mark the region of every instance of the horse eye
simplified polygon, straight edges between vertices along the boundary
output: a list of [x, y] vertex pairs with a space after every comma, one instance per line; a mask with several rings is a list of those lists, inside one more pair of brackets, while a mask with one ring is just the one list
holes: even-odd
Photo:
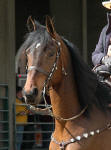
[[52, 53], [48, 55], [50, 56], [48, 57], [51, 57], [55, 54]]
[[54, 56], [55, 53], [53, 52], [51, 52], [47, 55], [50, 57]]

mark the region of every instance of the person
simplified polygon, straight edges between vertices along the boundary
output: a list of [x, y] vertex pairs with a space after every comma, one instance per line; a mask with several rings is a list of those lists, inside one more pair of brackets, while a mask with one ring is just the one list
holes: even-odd
[[[95, 49], [92, 54], [92, 62], [94, 66], [99, 66], [95, 68], [96, 72], [97, 74], [97, 71], [102, 71], [100, 70], [106, 71], [110, 73], [111, 71], [111, 13], [107, 13], [107, 21], [108, 21], [107, 25], [104, 26], [101, 32], [98, 43], [97, 44]], [[106, 0], [102, 2], [102, 4], [105, 8], [110, 9], [111, 9], [111, 0], [107, 0], [106, 2]]]
[[23, 99], [22, 92], [22, 88], [17, 86], [16, 91], [16, 132], [17, 130], [16, 139], [16, 150], [21, 150], [21, 148], [23, 137], [24, 126], [27, 122], [27, 117], [28, 111], [26, 107], [23, 102], [22, 97]]

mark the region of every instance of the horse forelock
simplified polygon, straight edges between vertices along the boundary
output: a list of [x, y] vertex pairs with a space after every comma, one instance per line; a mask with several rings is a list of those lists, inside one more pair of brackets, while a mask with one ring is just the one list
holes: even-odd
[[22, 44], [19, 50], [23, 51], [24, 50], [28, 49], [33, 43], [42, 43], [43, 44], [44, 42], [44, 45], [48, 43], [47, 42], [50, 38], [50, 37], [46, 30], [46, 27], [40, 24], [38, 23], [40, 22], [35, 21], [35, 23], [37, 27], [37, 29], [33, 31], [26, 34], [25, 37], [24, 43]]

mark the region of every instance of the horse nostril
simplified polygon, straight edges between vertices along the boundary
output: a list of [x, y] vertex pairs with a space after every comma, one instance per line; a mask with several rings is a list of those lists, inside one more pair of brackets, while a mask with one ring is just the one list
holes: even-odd
[[38, 94], [38, 90], [39, 89], [35, 88], [33, 90], [33, 95], [37, 96]]
[[34, 102], [35, 98], [38, 94], [38, 89], [37, 88], [33, 88], [30, 92], [27, 93], [25, 90], [23, 91], [25, 96], [26, 96], [28, 102]]
[[26, 94], [27, 99], [32, 99], [32, 95], [28, 94]]

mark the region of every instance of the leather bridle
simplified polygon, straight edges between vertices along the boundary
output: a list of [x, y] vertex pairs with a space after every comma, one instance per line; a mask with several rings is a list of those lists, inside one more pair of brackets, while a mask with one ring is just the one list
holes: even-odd
[[27, 99], [26, 96], [24, 96], [25, 102], [30, 109], [37, 112], [37, 109], [40, 113], [40, 111], [45, 114], [45, 111], [47, 115], [48, 114], [52, 116], [53, 112], [52, 114], [51, 107], [50, 108], [47, 102], [45, 97], [46, 93], [46, 89], [48, 88], [48, 84], [52, 77], [54, 72], [55, 72], [56, 69], [57, 71], [57, 63], [60, 56], [61, 43], [60, 42], [55, 40], [56, 39], [52, 39], [57, 43], [58, 47], [58, 49], [54, 63], [50, 72], [48, 72], [44, 70], [43, 69], [36, 66], [31, 66], [28, 68], [27, 66], [25, 67], [29, 69], [27, 69], [27, 73], [28, 73], [33, 70], [37, 71], [38, 72], [42, 73], [47, 76], [47, 78], [44, 83], [42, 93], [43, 98], [45, 103], [45, 107], [47, 108], [44, 109], [36, 108], [33, 106], [27, 103]]
[[[43, 113], [47, 115], [50, 115], [56, 119], [62, 121], [70, 121], [75, 119], [79, 117], [86, 111], [87, 107], [87, 105], [84, 109], [83, 108], [81, 112], [80, 110], [80, 113], [72, 117], [68, 118], [64, 118], [57, 116], [54, 115], [51, 109], [52, 106], [49, 106], [47, 102], [45, 97], [46, 93], [46, 91], [48, 88], [48, 84], [50, 81], [52, 77], [54, 72], [55, 72], [56, 69], [57, 71], [57, 63], [59, 59], [60, 55], [61, 47], [61, 43], [58, 41], [54, 39], [51, 40], [55, 41], [56, 44], [57, 42], [58, 47], [57, 54], [56, 52], [56, 56], [53, 66], [52, 64], [52, 68], [50, 72], [45, 71], [41, 68], [35, 66], [31, 66], [28, 68], [28, 72], [32, 71], [33, 70], [37, 71], [41, 73], [42, 73], [47, 76], [47, 78], [44, 83], [42, 93], [43, 99], [45, 103], [45, 109], [37, 108], [36, 108], [33, 106], [27, 103], [27, 99], [28, 98], [24, 97], [25, 98], [25, 102], [30, 109], [36, 112], [40, 112], [39, 113], [41, 112], [42, 115]], [[64, 67], [62, 67], [62, 70], [65, 76], [67, 76], [67, 72], [66, 74]]]

